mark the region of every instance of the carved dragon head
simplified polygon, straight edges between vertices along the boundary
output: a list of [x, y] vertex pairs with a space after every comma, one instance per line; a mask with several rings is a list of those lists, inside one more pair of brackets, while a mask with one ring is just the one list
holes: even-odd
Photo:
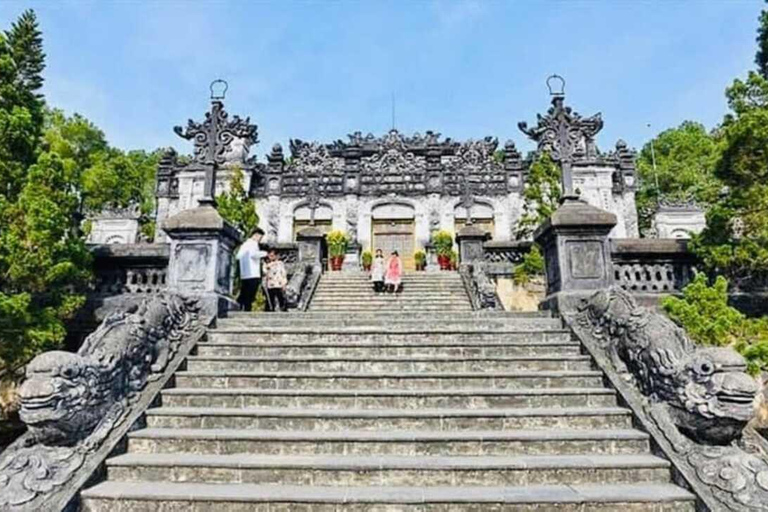
[[19, 391], [21, 405], [20, 416], [30, 431], [38, 438], [70, 438], [76, 440], [79, 432], [87, 431], [100, 420], [100, 415], [92, 408], [101, 398], [100, 374], [99, 369], [90, 365], [88, 361], [79, 355], [60, 351], [42, 353], [30, 362], [26, 369], [26, 379]]
[[750, 421], [754, 414], [755, 401], [760, 390], [756, 381], [746, 373], [747, 364], [744, 358], [732, 349], [724, 347], [698, 348], [682, 362], [678, 378], [678, 386], [679, 404], [673, 404], [680, 428], [695, 439], [721, 444], [727, 443], [739, 435], [746, 424]]

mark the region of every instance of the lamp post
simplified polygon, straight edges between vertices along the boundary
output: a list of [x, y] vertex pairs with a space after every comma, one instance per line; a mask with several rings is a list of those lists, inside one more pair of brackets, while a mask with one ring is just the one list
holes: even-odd
[[181, 137], [194, 142], [194, 163], [204, 166], [205, 176], [203, 195], [197, 200], [201, 206], [206, 205], [215, 206], [216, 175], [219, 166], [227, 161], [227, 153], [235, 139], [241, 139], [245, 146], [249, 147], [258, 142], [256, 125], [252, 125], [249, 118], [243, 119], [235, 115], [230, 121], [222, 101], [225, 97], [228, 86], [226, 81], [217, 78], [210, 85], [210, 92], [211, 106], [210, 111], [205, 114], [205, 119], [201, 124], [188, 119], [186, 130], [179, 126], [174, 127], [174, 132]]
[[565, 80], [560, 75], [554, 74], [547, 78], [546, 82], [551, 98], [552, 105], [545, 116], [537, 115], [537, 127], [529, 128], [526, 122], [518, 122], [519, 129], [537, 143], [538, 150], [548, 152], [552, 160], [560, 164], [563, 193], [561, 202], [578, 199], [578, 195], [574, 190], [572, 166], [576, 152], [582, 143], [587, 148], [595, 136], [603, 127], [603, 121], [599, 113], [588, 118], [583, 118], [564, 103], [565, 97]]
[[[656, 164], [655, 155], [654, 139], [651, 136], [650, 143], [651, 153], [655, 184], [657, 195], [657, 206], [660, 205], [660, 189]], [[650, 130], [651, 124], [648, 122], [647, 126]]]

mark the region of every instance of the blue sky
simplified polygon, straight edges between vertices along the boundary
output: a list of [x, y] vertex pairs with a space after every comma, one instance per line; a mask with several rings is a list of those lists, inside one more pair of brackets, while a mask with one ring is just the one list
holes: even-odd
[[664, 1], [471, 1], [450, 0], [366, 1], [117, 1], [51, 0], [40, 2], [5, 0], [0, 3], [0, 25], [6, 27], [25, 7], [37, 10], [48, 54], [45, 93], [50, 105], [85, 115], [105, 131], [111, 143], [126, 149], [173, 146], [186, 153], [190, 148], [172, 132], [173, 125], [200, 118], [208, 106], [208, 83], [219, 76], [230, 83], [226, 104], [230, 113], [250, 116], [259, 126], [261, 143], [255, 150], [262, 157], [276, 141], [287, 147], [288, 138], [331, 141], [357, 130], [381, 134], [391, 127], [391, 94], [396, 96], [396, 126], [403, 132], [434, 130], [455, 139], [496, 135], [502, 143], [511, 137], [521, 148], [531, 148], [516, 127], [518, 120], [534, 121], [536, 113], [546, 110], [549, 100], [544, 81], [554, 71], [567, 78], [567, 101], [585, 116], [601, 111], [606, 125], [597, 143], [606, 151], [621, 137], [637, 148], [653, 133], [692, 118], [712, 128], [725, 114], [724, 87], [753, 67], [757, 18], [763, 3], [757, 0]]

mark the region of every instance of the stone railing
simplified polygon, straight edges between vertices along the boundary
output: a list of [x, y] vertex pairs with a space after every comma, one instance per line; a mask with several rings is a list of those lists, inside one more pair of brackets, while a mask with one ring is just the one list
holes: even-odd
[[262, 249], [266, 250], [270, 250], [274, 249], [277, 253], [278, 257], [282, 260], [286, 267], [287, 273], [291, 275], [295, 272], [297, 264], [299, 260], [299, 255], [298, 244], [294, 243], [274, 243], [270, 244], [261, 244]]
[[760, 384], [747, 374], [747, 361], [730, 347], [701, 347], [696, 345], [669, 318], [653, 309], [641, 307], [636, 295], [616, 286], [595, 292], [585, 300], [574, 303], [563, 302], [562, 316], [626, 407], [632, 410], [637, 425], [651, 436], [655, 453], [671, 461], [674, 481], [696, 494], [696, 510], [743, 512], [762, 510], [768, 501], [768, 444], [750, 425], [762, 390]]
[[112, 313], [88, 337], [77, 353], [55, 351], [39, 354], [26, 367], [26, 379], [19, 390], [21, 419], [27, 427], [27, 432], [0, 453], [0, 511], [15, 512], [77, 510], [77, 492], [100, 471], [107, 456], [124, 444], [124, 437], [154, 401], [212, 322], [212, 317], [201, 316], [199, 299], [163, 293], [143, 298], [136, 309]]
[[502, 303], [498, 296], [495, 283], [486, 271], [486, 264], [482, 262], [463, 263], [459, 270], [463, 285], [472, 305], [472, 310], [496, 310], [503, 309]]
[[112, 245], [92, 245], [91, 249], [94, 256], [94, 265], [95, 279], [93, 295], [98, 296], [110, 296], [124, 294], [142, 294], [149, 295], [159, 293], [167, 289], [167, 275], [170, 250], [168, 244], [114, 244]]
[[532, 245], [531, 241], [488, 241], [483, 244], [484, 252], [484, 262], [493, 264], [502, 263], [515, 265], [522, 262], [524, 256], [529, 252]]
[[693, 278], [695, 258], [688, 250], [687, 241], [675, 239], [613, 239], [611, 243], [611, 257], [615, 284], [628, 291], [640, 294], [665, 294], [678, 292]]

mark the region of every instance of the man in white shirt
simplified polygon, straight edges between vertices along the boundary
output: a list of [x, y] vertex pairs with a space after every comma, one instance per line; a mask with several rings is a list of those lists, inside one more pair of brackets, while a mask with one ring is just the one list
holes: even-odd
[[236, 256], [239, 263], [241, 286], [238, 302], [244, 311], [251, 311], [253, 303], [257, 294], [261, 281], [261, 259], [265, 257], [267, 253], [261, 250], [259, 246], [260, 241], [264, 235], [264, 231], [257, 227], [249, 239], [244, 242], [239, 249]]

